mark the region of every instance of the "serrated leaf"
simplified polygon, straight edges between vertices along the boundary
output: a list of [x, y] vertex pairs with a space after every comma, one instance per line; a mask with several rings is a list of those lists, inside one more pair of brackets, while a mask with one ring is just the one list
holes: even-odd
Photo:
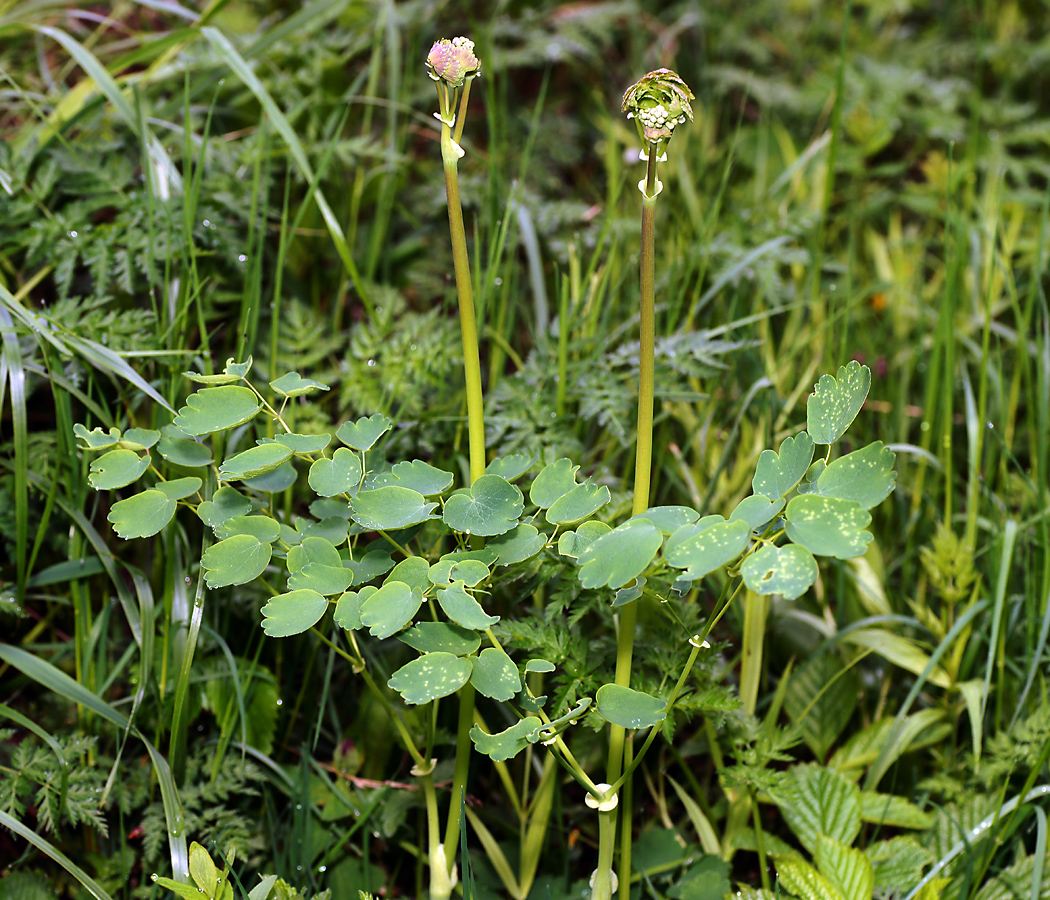
[[457, 582], [450, 587], [437, 590], [437, 600], [445, 614], [454, 622], [465, 628], [470, 629], [484, 630], [499, 621], [499, 616], [489, 616], [475, 599], [467, 593], [462, 582]]
[[107, 518], [118, 535], [125, 539], [149, 537], [159, 532], [173, 518], [177, 503], [158, 490], [150, 489], [115, 503], [111, 508]]
[[219, 466], [220, 479], [226, 481], [240, 480], [265, 474], [278, 468], [292, 456], [292, 450], [281, 443], [269, 443], [250, 448], [227, 459]]
[[863, 853], [821, 834], [818, 839], [815, 860], [822, 875], [828, 879], [846, 900], [871, 900], [874, 886], [874, 876], [871, 863]]
[[740, 570], [747, 588], [759, 594], [782, 594], [785, 599], [792, 600], [802, 595], [815, 581], [818, 574], [818, 567], [811, 553], [802, 545], [790, 544], [783, 547], [766, 545], [744, 560]]
[[870, 509], [882, 502], [894, 488], [897, 474], [893, 469], [895, 453], [884, 446], [880, 440], [833, 461], [821, 472], [816, 482], [816, 495], [854, 501], [864, 509]]
[[236, 516], [226, 520], [215, 529], [216, 536], [225, 539], [240, 534], [252, 535], [264, 543], [274, 543], [280, 536], [280, 523], [266, 515], [250, 515], [246, 516]]
[[545, 517], [550, 524], [560, 525], [576, 523], [592, 515], [611, 501], [611, 496], [608, 487], [587, 482], [577, 486], [556, 500], [546, 512]]
[[808, 863], [798, 858], [777, 858], [776, 863], [778, 879], [778, 886], [801, 900], [851, 900], [851, 898], [845, 898], [832, 883]]
[[387, 683], [390, 688], [399, 692], [407, 704], [420, 704], [451, 695], [466, 683], [471, 674], [471, 662], [467, 659], [460, 658], [450, 653], [437, 652], [426, 654], [407, 664], [394, 673]]
[[128, 449], [118, 448], [109, 451], [97, 458], [91, 463], [88, 481], [97, 490], [111, 490], [127, 486], [137, 480], [149, 467], [151, 459], [148, 452], [141, 457], [135, 452]]
[[121, 442], [126, 448], [138, 451], [149, 449], [156, 444], [160, 437], [160, 432], [152, 429], [134, 428], [128, 428], [122, 436]]
[[650, 508], [638, 516], [650, 521], [665, 535], [670, 535], [682, 527], [697, 522], [700, 518], [699, 513], [689, 507], [679, 506], [660, 506]]
[[517, 487], [496, 475], [482, 475], [468, 488], [454, 494], [446, 501], [443, 513], [443, 520], [450, 528], [462, 533], [489, 537], [504, 534], [515, 526], [524, 507], [523, 495]]
[[435, 467], [421, 460], [416, 459], [411, 462], [403, 461], [395, 464], [389, 472], [380, 473], [374, 476], [372, 484], [376, 487], [395, 485], [415, 490], [426, 496], [440, 495], [452, 485], [454, 478], [453, 474]]
[[262, 609], [264, 632], [271, 637], [287, 637], [305, 632], [320, 620], [327, 608], [328, 603], [324, 596], [312, 590], [300, 589], [284, 593], [270, 599]]
[[887, 892], [891, 891], [902, 894], [921, 880], [923, 869], [933, 860], [933, 854], [912, 837], [900, 836], [868, 845], [865, 851], [873, 867], [875, 886]]
[[214, 588], [250, 582], [262, 574], [270, 560], [272, 552], [271, 544], [261, 541], [253, 535], [239, 534], [214, 544], [206, 550], [201, 559], [201, 566], [205, 571], [205, 579], [209, 588]]
[[792, 789], [785, 791], [786, 796], [775, 798], [790, 828], [811, 854], [815, 852], [819, 836], [824, 835], [850, 846], [859, 833], [861, 824], [859, 789], [838, 771], [812, 764], [794, 766], [789, 771]]
[[899, 796], [888, 794], [882, 794], [872, 791], [860, 791], [861, 817], [863, 821], [896, 828], [907, 828], [919, 830], [926, 830], [934, 826], [934, 817], [909, 800]]
[[222, 486], [213, 495], [212, 499], [201, 503], [197, 509], [198, 515], [204, 523], [215, 529], [228, 519], [247, 514], [251, 508], [251, 501], [233, 488], [228, 486]]
[[597, 690], [595, 697], [595, 710], [608, 721], [625, 728], [635, 729], [653, 726], [666, 718], [666, 702], [649, 694], [616, 684], [605, 684]]
[[807, 403], [807, 431], [815, 443], [824, 445], [834, 443], [844, 434], [859, 412], [869, 391], [871, 380], [870, 370], [853, 359], [844, 367], [839, 368], [837, 378], [829, 374], [822, 376], [817, 383]]
[[595, 588], [607, 585], [615, 589], [621, 587], [636, 578], [653, 560], [663, 541], [661, 531], [647, 519], [635, 518], [624, 523], [591, 543], [580, 555], [578, 560], [580, 567], [579, 576], [581, 585], [586, 588]]
[[870, 514], [853, 501], [810, 494], [795, 496], [788, 504], [785, 512], [787, 537], [792, 541], [805, 547], [813, 554], [844, 559], [863, 555], [873, 538], [872, 534], [865, 530], [871, 519]]
[[360, 617], [361, 608], [364, 602], [379, 589], [373, 586], [366, 586], [358, 592], [348, 591], [339, 597], [334, 614], [334, 620], [337, 625], [348, 630], [357, 630], [363, 627]]
[[210, 448], [188, 438], [176, 437], [166, 435], [161, 437], [157, 445], [157, 451], [163, 458], [176, 465], [194, 468], [209, 465], [214, 459]]
[[752, 531], [760, 533], [784, 507], [785, 501], [782, 497], [772, 500], [760, 495], [753, 495], [743, 499], [731, 513], [729, 521], [743, 521], [747, 523]]
[[707, 516], [694, 524], [681, 527], [669, 537], [664, 552], [664, 557], [671, 566], [686, 570], [681, 577], [685, 580], [695, 581], [737, 558], [746, 549], [751, 537], [751, 527], [743, 521], [726, 522], [718, 516]]
[[529, 744], [534, 742], [542, 724], [539, 718], [532, 716], [526, 716], [504, 731], [490, 735], [481, 730], [479, 726], [474, 725], [470, 732], [471, 739], [478, 752], [490, 757], [493, 761], [500, 762], [512, 758]]
[[309, 470], [308, 481], [311, 488], [322, 497], [330, 497], [356, 489], [360, 484], [363, 474], [361, 459], [357, 453], [345, 448], [337, 448], [331, 458], [321, 458], [314, 461]]
[[157, 483], [153, 489], [162, 492], [169, 500], [179, 500], [196, 493], [202, 486], [201, 479], [193, 476], [190, 476]]
[[286, 433], [275, 436], [275, 441], [287, 447], [297, 454], [307, 454], [320, 452], [328, 446], [333, 436], [328, 433], [306, 435], [294, 433]]
[[541, 551], [546, 544], [546, 535], [542, 534], [533, 525], [522, 523], [503, 535], [495, 537], [486, 544], [487, 548], [494, 551], [498, 554], [497, 565], [506, 566], [522, 562], [531, 558]]
[[204, 388], [189, 396], [186, 402], [172, 422], [191, 436], [197, 436], [226, 430], [251, 420], [261, 408], [257, 395], [247, 387], [228, 385], [222, 387]]
[[365, 529], [389, 531], [408, 527], [435, 518], [432, 514], [438, 503], [428, 503], [423, 495], [416, 491], [398, 486], [386, 486], [374, 490], [360, 491], [350, 502], [351, 517]]
[[576, 530], [563, 533], [559, 538], [558, 547], [559, 554], [571, 558], [577, 559], [589, 545], [603, 535], [612, 531], [612, 527], [603, 522], [595, 521], [588, 521], [581, 524]]
[[530, 502], [545, 510], [561, 497], [577, 486], [575, 475], [580, 467], [567, 458], [561, 458], [545, 467], [538, 473], [531, 486], [529, 496]]
[[326, 596], [342, 593], [349, 587], [353, 579], [353, 572], [341, 565], [337, 567], [316, 563], [308, 563], [298, 571], [290, 575], [288, 582], [289, 589], [294, 591], [301, 590], [310, 590]]
[[121, 440], [121, 431], [113, 426], [106, 432], [100, 426], [89, 431], [83, 424], [78, 423], [73, 426], [74, 435], [83, 443], [78, 445], [80, 449], [96, 450], [114, 446]]
[[858, 704], [861, 687], [856, 670], [849, 668], [832, 652], [825, 652], [808, 659], [792, 673], [784, 694], [784, 709], [790, 721], [798, 728], [802, 738], [817, 759], [824, 759], [848, 724]]
[[760, 456], [752, 482], [753, 494], [764, 496], [771, 500], [786, 496], [804, 477], [810, 465], [814, 452], [814, 443], [808, 432], [800, 432], [797, 436], [786, 438], [781, 444], [779, 453], [768, 449], [763, 451]]
[[382, 414], [377, 413], [369, 417], [363, 417], [352, 423], [343, 423], [336, 433], [337, 438], [350, 447], [363, 452], [371, 449], [377, 440], [390, 429], [392, 424], [391, 420]]
[[480, 635], [475, 631], [453, 624], [441, 622], [421, 622], [402, 632], [397, 636], [399, 640], [421, 653], [445, 652], [458, 656], [468, 656], [478, 650], [481, 640]]
[[487, 697], [501, 701], [509, 700], [521, 690], [521, 683], [517, 668], [507, 654], [501, 649], [490, 647], [482, 651], [474, 662], [470, 681], [477, 691]]
[[485, 469], [485, 474], [499, 475], [509, 481], [513, 481], [531, 468], [535, 458], [524, 454], [512, 454], [505, 457], [497, 458], [491, 461]]
[[362, 604], [360, 614], [362, 624], [368, 627], [372, 636], [383, 639], [391, 636], [406, 627], [418, 611], [423, 601], [422, 593], [403, 582], [388, 580]]
[[278, 393], [289, 398], [306, 394], [316, 390], [329, 391], [329, 386], [313, 379], [302, 377], [298, 372], [290, 372], [269, 383], [269, 387]]

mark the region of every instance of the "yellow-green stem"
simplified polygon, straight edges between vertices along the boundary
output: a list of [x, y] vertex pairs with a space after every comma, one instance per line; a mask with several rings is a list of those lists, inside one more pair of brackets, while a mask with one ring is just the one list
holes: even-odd
[[465, 787], [468, 773], [471, 750], [470, 730], [474, 723], [475, 689], [468, 681], [459, 691], [459, 711], [455, 762], [450, 803], [445, 834], [444, 849], [450, 873], [457, 854], [461, 821], [461, 795]]

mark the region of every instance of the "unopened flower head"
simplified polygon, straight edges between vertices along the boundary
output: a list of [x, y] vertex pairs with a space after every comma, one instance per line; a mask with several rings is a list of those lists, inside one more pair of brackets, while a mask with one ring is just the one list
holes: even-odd
[[690, 103], [694, 98], [692, 91], [676, 73], [666, 68], [661, 68], [647, 74], [627, 90], [623, 97], [622, 110], [628, 117], [636, 119], [640, 137], [645, 144], [663, 146], [671, 136], [676, 126], [694, 118]]
[[436, 81], [443, 81], [453, 88], [458, 88], [463, 85], [466, 78], [480, 74], [480, 62], [474, 54], [474, 42], [465, 37], [457, 37], [452, 39], [442, 39], [434, 43], [428, 55], [426, 63], [431, 78]]

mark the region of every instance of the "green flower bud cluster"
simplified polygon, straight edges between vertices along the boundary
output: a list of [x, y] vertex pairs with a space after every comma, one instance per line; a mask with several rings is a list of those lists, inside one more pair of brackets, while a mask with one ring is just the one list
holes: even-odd
[[694, 98], [692, 91], [676, 73], [666, 68], [661, 68], [647, 74], [625, 91], [621, 110], [630, 118], [635, 118], [641, 141], [647, 145], [656, 145], [661, 152], [678, 124], [694, 119], [690, 103]]
[[458, 37], [451, 39], [442, 39], [434, 43], [428, 55], [426, 63], [430, 77], [436, 81], [442, 81], [453, 88], [462, 87], [466, 79], [480, 74], [480, 62], [474, 54], [474, 42], [466, 37]]

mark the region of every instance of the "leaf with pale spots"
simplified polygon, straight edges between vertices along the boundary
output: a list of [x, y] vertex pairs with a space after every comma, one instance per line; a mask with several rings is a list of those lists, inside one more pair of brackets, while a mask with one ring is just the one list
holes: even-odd
[[751, 536], [751, 528], [748, 523], [742, 520], [726, 522], [719, 516], [707, 516], [695, 524], [682, 527], [669, 537], [664, 552], [664, 557], [671, 566], [687, 570], [681, 575], [684, 580], [695, 581], [737, 558], [746, 548]]
[[868, 368], [854, 360], [839, 368], [837, 378], [829, 374], [822, 376], [816, 384], [807, 404], [807, 430], [815, 444], [832, 444], [844, 434], [859, 412], [870, 389], [871, 375]]
[[760, 533], [784, 507], [786, 501], [781, 497], [771, 500], [761, 495], [753, 495], [743, 499], [730, 515], [729, 521], [743, 521], [747, 523], [752, 531]]
[[794, 488], [806, 474], [814, 453], [814, 442], [808, 432], [800, 432], [797, 436], [786, 438], [781, 444], [779, 453], [769, 449], [762, 451], [752, 483], [753, 494], [764, 496], [773, 501], [784, 496]]
[[535, 743], [542, 724], [539, 718], [532, 716], [527, 716], [504, 731], [490, 735], [480, 729], [479, 725], [474, 725], [470, 732], [470, 737], [478, 752], [490, 757], [494, 761], [500, 762], [512, 758], [531, 743]]
[[615, 589], [621, 587], [636, 578], [649, 564], [655, 556], [663, 541], [662, 533], [652, 522], [643, 518], [631, 519], [599, 538], [584, 549], [579, 558], [581, 585], [586, 588], [595, 588], [607, 585]]
[[500, 701], [509, 700], [521, 690], [521, 682], [517, 668], [507, 654], [501, 649], [491, 647], [483, 650], [474, 663], [473, 670], [470, 680], [474, 687], [485, 696]]
[[390, 688], [399, 692], [407, 704], [420, 704], [451, 695], [466, 683], [471, 674], [472, 665], [469, 659], [460, 658], [449, 652], [435, 652], [426, 654], [403, 666], [392, 675], [388, 682]]
[[870, 509], [883, 501], [894, 490], [897, 474], [893, 469], [895, 454], [879, 440], [865, 447], [833, 461], [817, 477], [815, 494], [854, 501], [864, 509]]
[[563, 533], [558, 542], [558, 551], [562, 556], [577, 559], [589, 545], [603, 535], [608, 533], [613, 529], [608, 524], [598, 521], [588, 521], [581, 524], [576, 530]]
[[741, 573], [747, 587], [755, 593], [766, 595], [779, 594], [790, 600], [801, 596], [814, 582], [818, 574], [817, 564], [809, 550], [798, 544], [790, 544], [783, 547], [766, 545], [745, 560], [741, 566]]
[[683, 526], [695, 523], [700, 517], [699, 513], [689, 507], [681, 506], [661, 506], [650, 508], [638, 516], [646, 519], [653, 523], [664, 535], [670, 535]]
[[442, 622], [421, 622], [397, 635], [399, 640], [421, 653], [445, 652], [460, 656], [468, 656], [479, 649], [481, 638], [477, 632], [454, 624]]
[[326, 611], [328, 604], [324, 596], [312, 590], [299, 589], [273, 597], [262, 609], [264, 632], [271, 637], [289, 637], [304, 632], [317, 623]]
[[870, 514], [854, 501], [807, 494], [796, 496], [788, 505], [785, 512], [787, 537], [792, 541], [805, 547], [815, 555], [846, 559], [863, 555], [873, 538], [872, 534], [865, 530], [871, 520]]

